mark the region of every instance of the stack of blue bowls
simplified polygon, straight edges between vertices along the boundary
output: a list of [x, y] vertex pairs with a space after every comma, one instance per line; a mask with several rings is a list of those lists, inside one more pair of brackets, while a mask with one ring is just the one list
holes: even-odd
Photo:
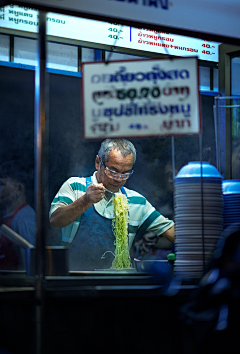
[[175, 243], [176, 258], [174, 266], [175, 274], [185, 278], [201, 278], [211, 259], [218, 240], [222, 233], [223, 209], [222, 182], [222, 177], [216, 168], [212, 165], [206, 162], [190, 162], [181, 169], [175, 178], [174, 183]]
[[231, 225], [235, 223], [239, 223], [240, 221], [240, 180], [225, 180], [222, 182], [223, 202], [223, 228], [225, 229]]

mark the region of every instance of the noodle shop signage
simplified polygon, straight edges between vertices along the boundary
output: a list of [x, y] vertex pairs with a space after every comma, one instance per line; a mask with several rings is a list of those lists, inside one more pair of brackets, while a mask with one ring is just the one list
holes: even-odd
[[183, 58], [148, 60], [120, 61], [108, 63], [84, 63], [82, 71], [83, 75], [83, 112], [84, 134], [85, 139], [95, 139], [104, 137], [128, 137], [196, 134], [200, 134], [200, 117], [198, 71], [198, 61], [196, 57]]
[[0, 0], [0, 7], [12, 3], [18, 5], [44, 9], [45, 11], [50, 12], [67, 13], [87, 18], [92, 18], [99, 20], [123, 23], [127, 25], [131, 24], [136, 27], [143, 26], [148, 29], [148, 25], [156, 27], [160, 30], [169, 31], [170, 28], [176, 33], [178, 29], [192, 35], [192, 31], [201, 38], [204, 38], [206, 34], [220, 36], [220, 38], [240, 38], [240, 23], [239, 19], [240, 9], [240, 4], [239, 0], [179, 0], [86, 0]]

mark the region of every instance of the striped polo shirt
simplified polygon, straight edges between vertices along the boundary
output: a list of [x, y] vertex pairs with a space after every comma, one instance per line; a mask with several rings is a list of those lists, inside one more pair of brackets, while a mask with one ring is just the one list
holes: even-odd
[[[129, 206], [129, 225], [128, 229], [129, 241], [129, 250], [137, 232], [147, 231], [151, 231], [159, 236], [174, 225], [173, 221], [170, 220], [161, 215], [142, 195], [134, 191], [124, 187], [127, 195]], [[63, 184], [53, 200], [51, 204], [50, 215], [59, 207], [68, 205], [80, 198], [86, 191], [86, 178], [71, 177]], [[114, 219], [112, 197], [109, 201], [106, 197], [94, 204], [95, 210], [104, 217], [110, 219]], [[78, 229], [81, 219], [81, 215], [77, 220], [62, 229], [62, 238], [63, 244], [67, 243], [71, 243]], [[93, 184], [98, 184], [96, 176], [97, 172], [91, 177]], [[117, 192], [121, 193], [121, 189]]]

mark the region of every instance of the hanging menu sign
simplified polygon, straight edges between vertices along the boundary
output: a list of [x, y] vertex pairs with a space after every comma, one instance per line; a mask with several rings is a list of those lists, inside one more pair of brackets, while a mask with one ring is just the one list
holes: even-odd
[[[64, 14], [72, 14], [80, 17], [89, 18], [111, 22], [118, 22], [137, 27], [146, 27], [157, 28], [161, 30], [168, 28], [169, 32], [177, 33], [179, 28], [185, 35], [189, 35], [193, 32], [200, 38], [204, 38], [205, 34], [222, 38], [236, 39], [237, 44], [240, 38], [240, 23], [239, 18], [240, 8], [240, 4], [239, 0], [151, 0], [54, 0], [13, 0], [14, 4], [43, 9], [48, 12], [58, 12]], [[10, 4], [11, 2], [7, 0], [0, 0], [0, 4]]]
[[[79, 40], [84, 42], [101, 44], [109, 46], [109, 50], [113, 46], [119, 48], [123, 48], [140, 51], [174, 55], [175, 56], [188, 56], [197, 55], [199, 59], [218, 62], [218, 47], [219, 43], [177, 35], [166, 32], [158, 32], [155, 30], [151, 30], [144, 28], [135, 28], [126, 26], [122, 26], [116, 23], [110, 23], [90, 20], [69, 16], [52, 13], [47, 13], [47, 35], [63, 38]], [[0, 8], [0, 27], [7, 29], [13, 29], [18, 31], [31, 32], [37, 33], [38, 29], [38, 11], [34, 9], [15, 5], [11, 5], [4, 8]]]
[[108, 63], [83, 63], [83, 98], [84, 138], [91, 139], [111, 137], [135, 137], [169, 135], [175, 135], [196, 134], [200, 133], [200, 117], [198, 71], [198, 58], [179, 58], [171, 59], [120, 61]]

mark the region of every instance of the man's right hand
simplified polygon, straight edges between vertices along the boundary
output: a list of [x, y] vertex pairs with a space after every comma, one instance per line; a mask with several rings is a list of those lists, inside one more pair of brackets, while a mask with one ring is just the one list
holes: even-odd
[[98, 184], [92, 184], [89, 186], [87, 188], [85, 195], [85, 199], [88, 204], [93, 204], [98, 202], [104, 198], [105, 193], [105, 189], [102, 183]]
[[56, 228], [61, 228], [67, 226], [73, 222], [95, 203], [96, 203], [103, 199], [105, 192], [105, 187], [101, 184], [93, 184], [88, 187], [85, 194], [78, 199], [72, 203], [68, 205], [62, 206], [56, 209], [51, 216], [50, 221], [51, 225]]

